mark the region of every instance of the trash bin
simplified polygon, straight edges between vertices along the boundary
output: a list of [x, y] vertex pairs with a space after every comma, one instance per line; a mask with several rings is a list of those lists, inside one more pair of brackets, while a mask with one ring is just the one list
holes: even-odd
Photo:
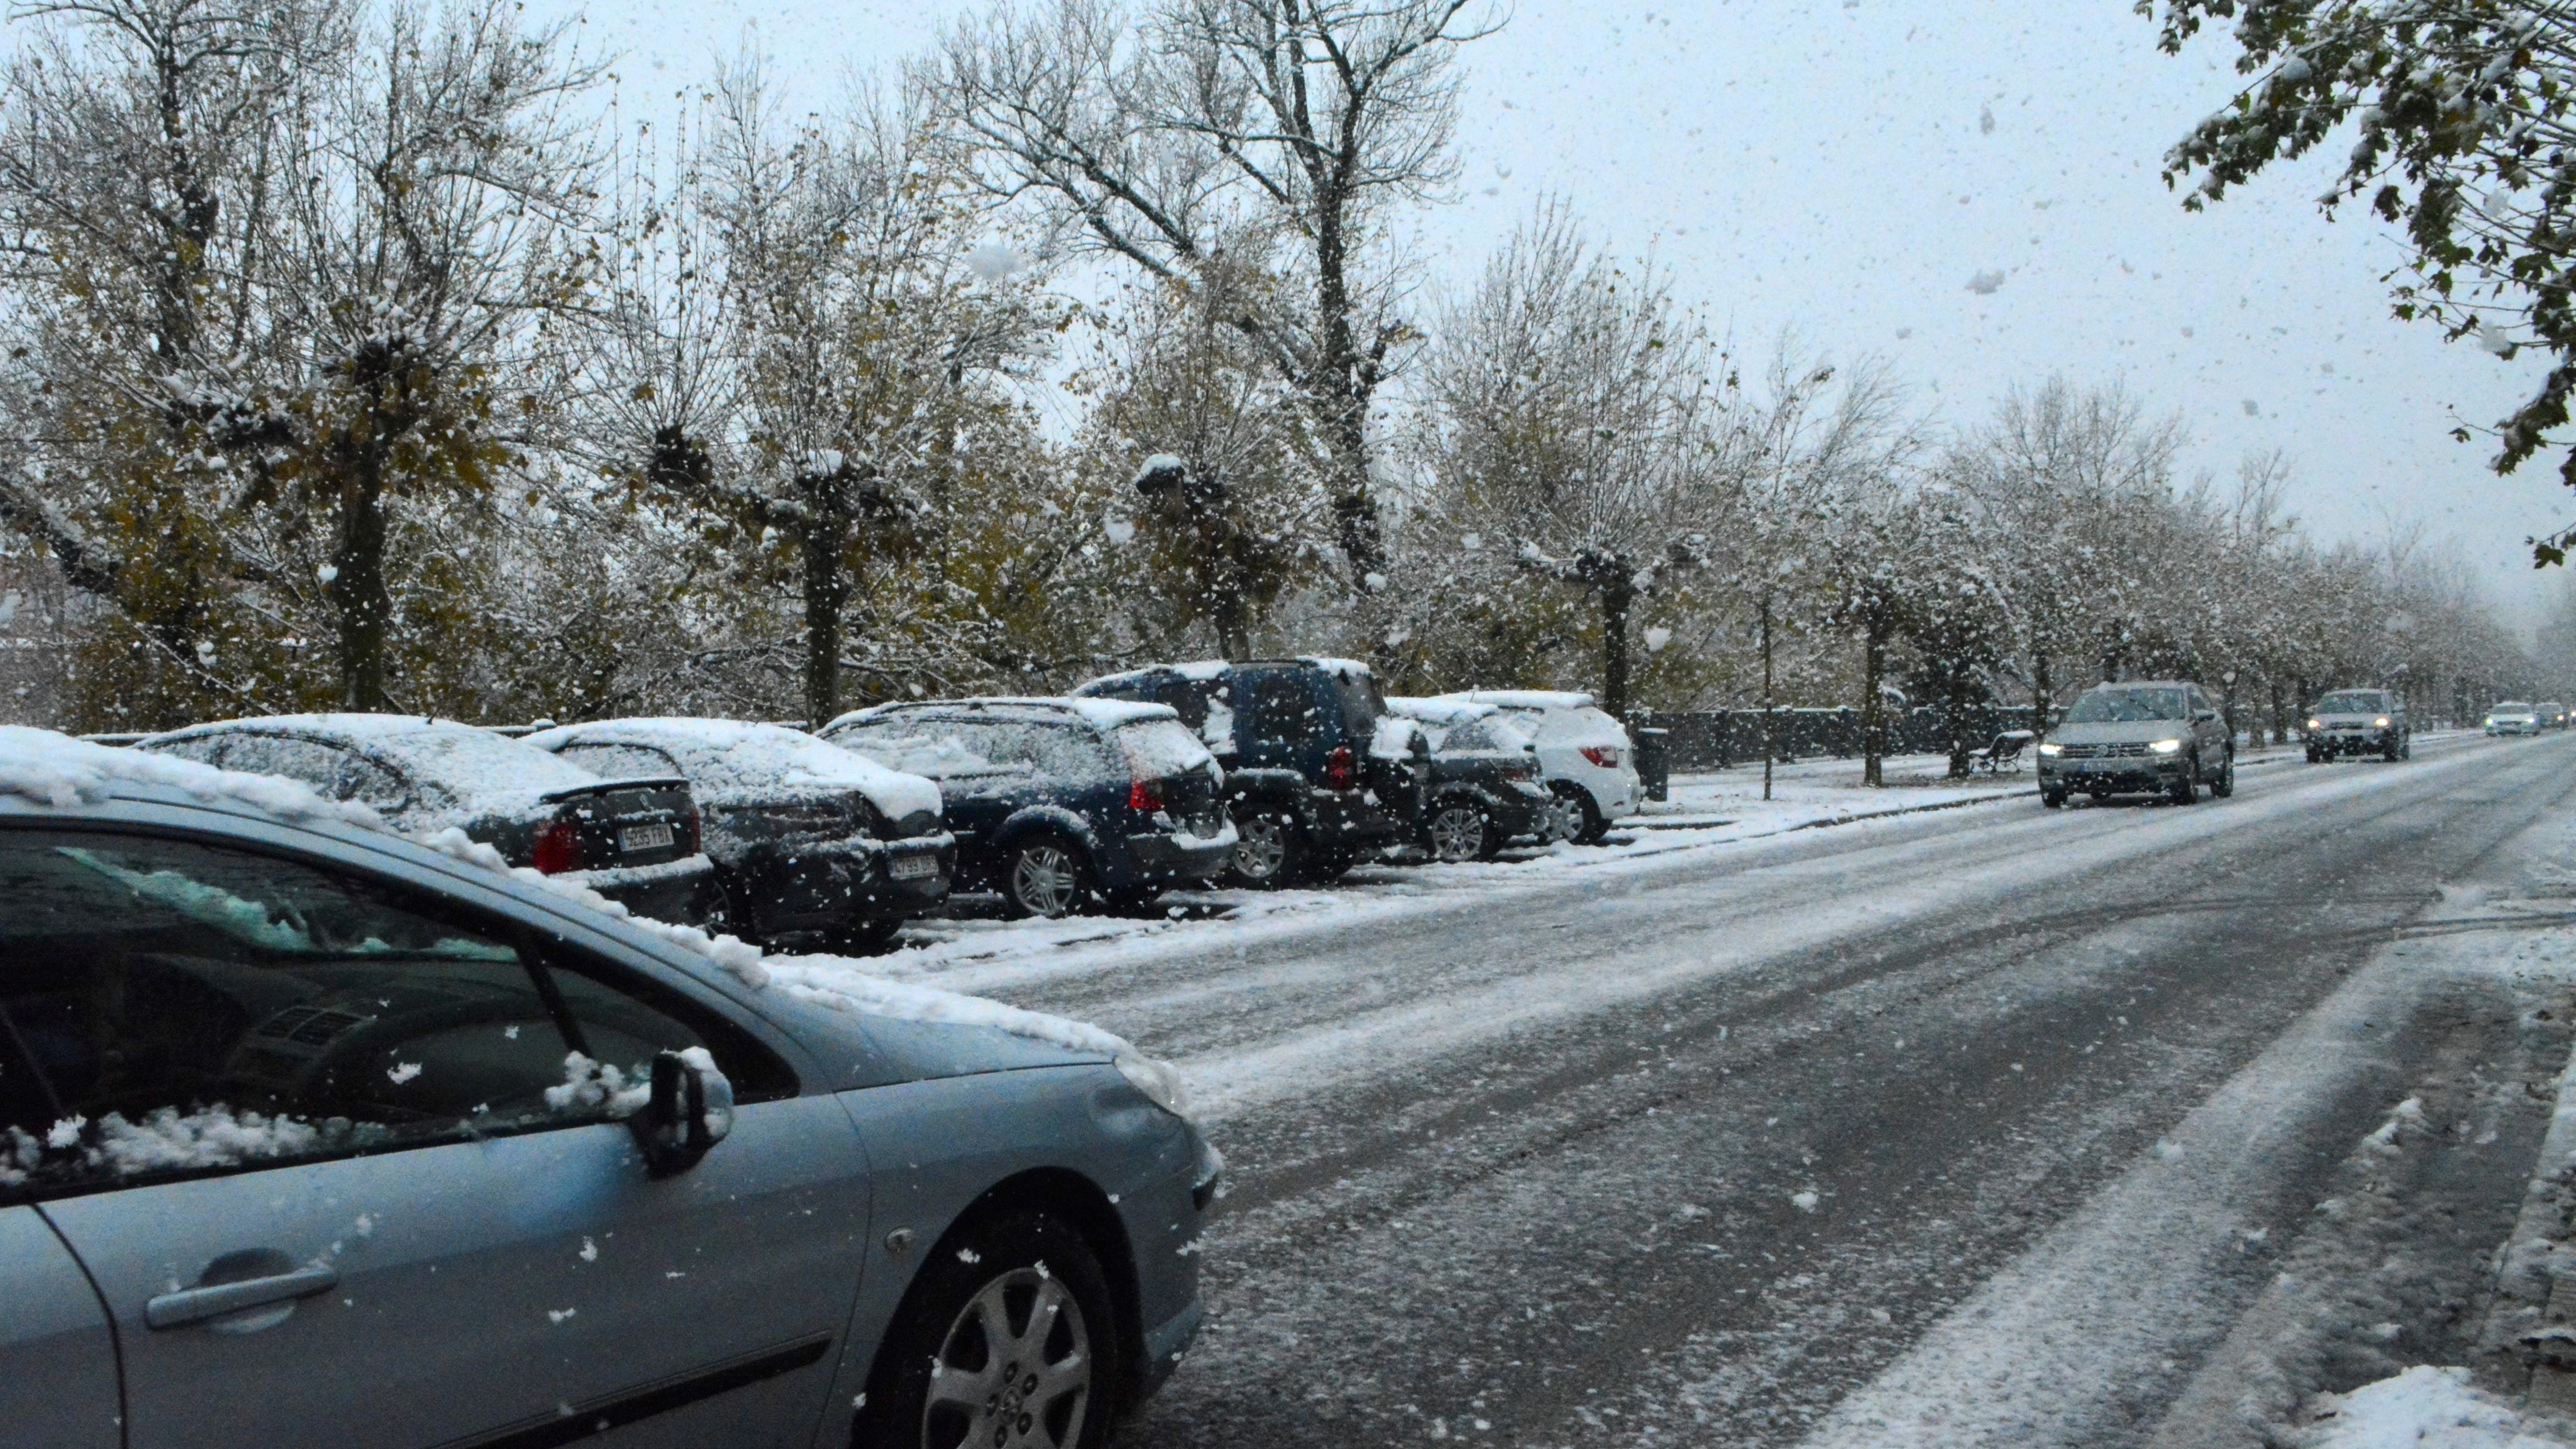
[[1669, 798], [1669, 730], [1662, 728], [1640, 727], [1633, 730], [1636, 769], [1648, 800], [1665, 803]]

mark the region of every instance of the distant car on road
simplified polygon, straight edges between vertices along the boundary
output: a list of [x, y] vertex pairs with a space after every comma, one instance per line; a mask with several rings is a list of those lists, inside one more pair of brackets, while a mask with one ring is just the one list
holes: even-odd
[[2204, 785], [2214, 798], [2232, 795], [2234, 780], [2233, 742], [2217, 708], [2200, 687], [2187, 681], [2103, 683], [2078, 698], [2060, 725], [2039, 746], [2039, 781], [2044, 805], [2055, 809], [2079, 791], [2099, 800], [2118, 793], [2161, 793], [2182, 805], [2196, 802]]
[[1469, 690], [1436, 697], [1441, 699], [1496, 705], [1534, 739], [1544, 781], [1570, 810], [1568, 837], [1582, 843], [1598, 842], [1606, 833], [1611, 821], [1638, 813], [1645, 798], [1627, 729], [1599, 707], [1589, 693], [1524, 690]]
[[451, 827], [495, 848], [509, 864], [567, 876], [644, 915], [680, 923], [701, 923], [721, 908], [722, 894], [713, 865], [702, 851], [700, 814], [684, 775], [608, 781], [519, 741], [464, 723], [411, 716], [336, 713], [246, 718], [210, 723], [145, 738], [134, 747], [236, 771], [293, 778], [329, 798], [368, 804], [401, 832], [420, 835]]
[[301, 789], [24, 729], [0, 729], [0, 878], [9, 882], [0, 988], [0, 1433], [48, 1449], [253, 1445], [656, 1444], [1092, 1444], [1170, 1373], [1200, 1323], [1196, 1254], [1221, 1162], [1181, 1110], [1176, 1076], [1098, 1029], [858, 974], [843, 963], [739, 955], [353, 822]]
[[2535, 709], [2545, 728], [2564, 730], [2570, 726], [2570, 711], [2564, 703], [2552, 701], [2538, 703]]
[[591, 722], [538, 731], [523, 741], [605, 779], [685, 776], [703, 813], [705, 846], [725, 889], [727, 925], [747, 939], [778, 949], [813, 947], [842, 952], [873, 952], [889, 946], [904, 920], [935, 907], [948, 893], [955, 843], [944, 826], [939, 788], [926, 778], [888, 769], [860, 755], [785, 726], [692, 718], [639, 718]]
[[1416, 842], [1437, 861], [1454, 862], [1491, 859], [1513, 838], [1545, 842], [1567, 837], [1572, 818], [1541, 781], [1541, 767], [1534, 740], [1496, 706], [1448, 699], [1389, 698], [1390, 711], [1421, 726], [1430, 750], [1431, 776], [1428, 802], [1417, 825]]
[[1228, 808], [1240, 841], [1227, 873], [1231, 883], [1255, 888], [1339, 879], [1360, 857], [1402, 841], [1423, 807], [1429, 765], [1400, 746], [1413, 735], [1409, 725], [1381, 730], [1389, 715], [1378, 681], [1367, 665], [1351, 660], [1305, 657], [1233, 663], [1222, 661], [1154, 665], [1089, 681], [1074, 691], [1079, 697], [1136, 701], [1172, 707], [1224, 765]]
[[842, 716], [822, 730], [824, 738], [893, 768], [937, 781], [957, 843], [958, 888], [996, 890], [1015, 913], [1058, 918], [1096, 903], [1132, 912], [1169, 888], [1204, 884], [1223, 871], [1237, 841], [1220, 799], [1223, 771], [1170, 708], [1108, 700], [1053, 698], [982, 698], [883, 705]]
[[2500, 701], [2490, 709], [2483, 722], [2484, 732], [2490, 736], [2537, 736], [2543, 727], [2539, 712], [2532, 703], [2523, 701]]
[[2304, 740], [2306, 758], [2311, 764], [2329, 761], [2339, 755], [2376, 755], [2391, 762], [2411, 757], [2411, 728], [2403, 699], [2392, 691], [2376, 689], [2349, 689], [2330, 692], [2320, 698], [2307, 717]]

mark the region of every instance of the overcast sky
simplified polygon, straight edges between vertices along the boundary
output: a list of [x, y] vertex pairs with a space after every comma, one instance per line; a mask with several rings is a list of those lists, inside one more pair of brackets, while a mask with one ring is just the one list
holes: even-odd
[[[1465, 49], [1461, 199], [1422, 219], [1428, 287], [1464, 286], [1490, 250], [1548, 194], [1564, 195], [1596, 239], [1624, 253], [1651, 252], [1677, 273], [1679, 294], [1752, 354], [1786, 328], [1837, 359], [1879, 354], [1944, 422], [1973, 424], [2003, 391], [2060, 373], [2080, 382], [2121, 380], [2158, 410], [2180, 412], [2192, 436], [2186, 467], [2229, 474], [2249, 449], [2283, 447], [2298, 470], [2291, 506], [2319, 539], [2383, 538], [2393, 521], [2419, 520], [2476, 566], [2498, 600], [2527, 623], [2562, 583], [2530, 572], [2523, 540], [2576, 516], [2546, 459], [2505, 480], [2486, 471], [2487, 442], [2451, 442], [2453, 422], [2492, 423], [2516, 403], [2537, 371], [2390, 318], [2382, 277], [2401, 257], [2389, 232], [2355, 211], [2328, 225], [2313, 203], [2330, 174], [2316, 157], [2190, 216], [2157, 176], [2163, 149], [2236, 89], [2224, 37], [2170, 59], [2127, 0], [1698, 0], [1670, 8], [1520, 0], [1502, 31]], [[704, 77], [716, 56], [753, 45], [802, 104], [827, 106], [847, 75], [897, 63], [967, 5], [853, 0], [775, 7], [729, 0], [538, 0], [530, 8], [584, 13], [593, 41], [619, 53], [630, 98]]]

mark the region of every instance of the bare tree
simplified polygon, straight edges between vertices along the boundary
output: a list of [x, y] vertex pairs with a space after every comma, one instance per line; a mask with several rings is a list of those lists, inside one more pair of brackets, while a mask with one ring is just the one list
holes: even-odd
[[1117, 255], [1169, 284], [1196, 285], [1210, 269], [1246, 260], [1274, 267], [1292, 285], [1269, 293], [1231, 289], [1229, 323], [1262, 348], [1312, 411], [1340, 546], [1357, 587], [1366, 592], [1385, 566], [1370, 431], [1373, 402], [1414, 333], [1399, 313], [1398, 269], [1384, 247], [1392, 207], [1439, 197], [1455, 176], [1456, 48], [1494, 30], [1500, 20], [1467, 16], [1471, 0], [1155, 0], [1139, 14], [1112, 0], [1047, 0], [960, 25], [923, 73], [944, 99], [952, 138], [977, 156], [982, 183], [997, 197], [1036, 199], [1069, 245]]

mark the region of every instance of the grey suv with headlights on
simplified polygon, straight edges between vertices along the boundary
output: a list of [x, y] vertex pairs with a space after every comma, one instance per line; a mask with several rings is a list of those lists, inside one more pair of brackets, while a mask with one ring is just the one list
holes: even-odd
[[2216, 707], [2201, 688], [2184, 680], [2102, 684], [2082, 695], [2061, 723], [2039, 747], [2038, 775], [2044, 805], [2061, 808], [2071, 794], [2081, 792], [2099, 801], [2115, 794], [2162, 794], [2179, 804], [2195, 803], [2203, 786], [2217, 799], [2232, 795], [2234, 783], [2233, 741]]
[[2391, 691], [2376, 689], [2348, 689], [2328, 693], [2317, 702], [2306, 721], [2305, 752], [2309, 763], [2327, 762], [2339, 755], [2375, 755], [2391, 762], [2411, 757], [2411, 728], [2402, 699]]

